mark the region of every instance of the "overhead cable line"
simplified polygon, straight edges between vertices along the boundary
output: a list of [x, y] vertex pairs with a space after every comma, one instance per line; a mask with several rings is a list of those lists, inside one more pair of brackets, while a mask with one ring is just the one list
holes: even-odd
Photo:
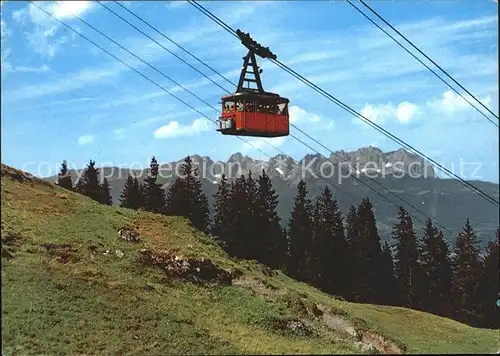
[[[200, 111], [173, 94], [163, 87], [123, 61], [84, 35], [80, 33], [68, 25], [37, 5], [30, 1], [33, 5], [42, 11], [56, 20], [64, 26], [77, 34], [97, 47], [127, 67], [132, 70], [151, 83], [159, 88], [163, 91], [172, 96], [199, 114], [212, 122], [216, 123], [216, 121], [202, 113]], [[236, 137], [257, 150], [262, 153], [266, 156], [272, 158], [270, 155], [246, 140], [236, 135]], [[141, 59], [117, 43], [115, 43], [119, 46], [124, 49], [135, 57], [141, 60]], [[266, 141], [264, 141], [274, 148], [278, 151], [286, 155], [285, 153]], [[90, 25], [76, 15], [72, 14], [74, 16], [84, 23], [90, 26]], [[96, 29], [92, 28], [110, 40], [114, 41]], [[179, 84], [177, 85], [189, 92], [189, 91]], [[314, 183], [313, 184], [317, 187], [321, 189], [322, 188]], [[203, 101], [203, 99], [196, 97], [200, 100]], [[206, 105], [211, 106], [207, 102]], [[328, 180], [327, 183], [332, 184]], [[170, 78], [168, 77], [163, 74], [165, 77]], [[337, 199], [340, 201], [342, 199]], [[147, 62], [144, 63], [148, 64]]]
[[[325, 97], [351, 114], [361, 119], [395, 142], [400, 144], [407, 149], [433, 163], [443, 172], [449, 176], [455, 178], [464, 185], [497, 207], [500, 207], [499, 201], [489, 195], [465, 180], [437, 162], [412, 146], [394, 135], [385, 129], [368, 119], [364, 116], [345, 104], [335, 97], [319, 87], [278, 60], [271, 59], [269, 60], [278, 66]], [[214, 15], [208, 10], [197, 4], [195, 0], [188, 0], [192, 5], [205, 14], [231, 34], [237, 36], [235, 31]]]
[[[382, 187], [386, 191], [390, 193], [400, 199], [413, 209], [429, 219], [433, 220], [423, 212], [412, 204], [403, 198], [391, 191], [386, 187], [382, 184], [370, 177], [369, 178], [373, 181]], [[298, 130], [330, 152], [337, 157], [347, 162], [344, 158], [337, 154], [320, 143], [309, 135], [299, 128], [292, 124]], [[380, 193], [372, 187], [368, 185], [364, 182], [357, 178], [358, 177], [353, 176], [353, 177], [373, 191], [396, 206], [398, 205]], [[330, 161], [332, 161], [325, 157], [319, 152], [292, 134], [291, 136], [307, 147], [311, 149], [325, 158]], [[434, 221], [434, 222], [445, 230], [451, 233], [452, 232], [438, 222]], [[141, 31], [140, 32], [145, 36], [154, 41], [150, 36]], [[350, 177], [351, 176], [350, 171], [348, 171]], [[211, 106], [214, 110], [219, 111]], [[135, 13], [134, 16], [139, 17]], [[281, 152], [286, 155], [282, 150]], [[325, 180], [328, 183], [332, 183]], [[423, 223], [420, 219], [419, 221]], [[135, 26], [131, 26], [135, 28]]]
[[[96, 0], [97, 3], [119, 18], [133, 28], [139, 32], [145, 35], [164, 50], [168, 52], [172, 55], [197, 72], [202, 75], [214, 84], [223, 90], [227, 90], [208, 76], [207, 76], [182, 58], [151, 37], [146, 35], [144, 32], [128, 21], [120, 15], [101, 2]], [[121, 6], [122, 5], [115, 1], [117, 3]], [[166, 36], [163, 37], [167, 38]], [[173, 42], [172, 40], [169, 41]]]
[[166, 39], [190, 56], [195, 59], [206, 67], [211, 70], [215, 73], [219, 75], [219, 76], [230, 84], [234, 84], [233, 83], [223, 76], [209, 65], [204, 62], [183, 47], [167, 36], [163, 33], [158, 30], [140, 17], [134, 13], [125, 6], [119, 2], [115, 0], [114, 1], [114, 2], [135, 17], [152, 29], [164, 38]]
[[[493, 116], [498, 120], [499, 116], [493, 112], [479, 100], [463, 86], [456, 80], [452, 76], [421, 50], [417, 46], [386, 20], [372, 8], [362, 0], [359, 0], [366, 8], [381, 20], [394, 31], [399, 35], [415, 49], [428, 60], [439, 69], [450, 79], [463, 90], [486, 110]], [[365, 14], [357, 7], [348, 0], [345, 0], [371, 22], [386, 34], [394, 41], [422, 64], [456, 93], [462, 97], [466, 101], [479, 112], [494, 124], [498, 127], [498, 123], [494, 122], [475, 106], [471, 103], [463, 96], [456, 90], [445, 81], [441, 77], [405, 48], [402, 44], [389, 34]]]
[[[390, 34], [358, 8], [349, 0], [345, 0], [359, 12], [369, 21], [382, 31], [402, 48], [431, 72], [439, 79], [470, 105], [484, 117], [494, 125], [497, 127], [499, 127], [498, 123], [494, 121], [459, 92], [447, 82], [437, 73], [404, 46]], [[468, 94], [482, 105], [485, 106], [464, 88], [459, 84], [457, 83], [461, 88], [465, 90]], [[490, 113], [498, 119], [498, 117], [486, 108]], [[438, 66], [443, 72], [449, 76], [442, 68]], [[433, 61], [426, 56], [427, 58], [437, 66]], [[360, 0], [362, 4], [364, 1]]]
[[[168, 79], [172, 81], [181, 88], [185, 90], [216, 112], [219, 113], [219, 109], [208, 103], [166, 75], [165, 73], [158, 70], [153, 66], [146, 62], [118, 43], [76, 15], [73, 15], [78, 19], [115, 44], [143, 62], [155, 70]], [[112, 10], [103, 4], [101, 2], [97, 1], [99, 4], [107, 9], [113, 14], [142, 34], [151, 40], [162, 48], [172, 54], [174, 54], [167, 49], [150, 36], [132, 24]], [[287, 154], [275, 146], [265, 140], [262, 141], [269, 145], [282, 154], [285, 155]], [[203, 73], [196, 71], [200, 74], [206, 78], [209, 78]], [[233, 83], [226, 78], [221, 75], [225, 80], [234, 85]], [[231, 93], [227, 90], [219, 86], [223, 90], [228, 93]], [[328, 184], [332, 183], [326, 180], [324, 181]], [[294, 137], [297, 141], [298, 140], [303, 143], [298, 138]], [[355, 198], [347, 194], [353, 199]], [[175, 56], [179, 59], [181, 58]], [[132, 13], [131, 11], [128, 12]]]
[[[100, 5], [104, 7], [113, 14], [145, 36], [151, 40], [165, 50], [172, 54], [174, 54], [167, 49], [159, 43], [153, 38], [135, 26], [118, 14], [99, 1], [97, 1]], [[158, 30], [131, 11], [127, 9], [127, 11], [143, 22], [147, 23], [149, 27], [153, 28], [156, 32], [161, 34], [166, 37], [163, 33]], [[262, 140], [266, 143], [282, 154], [286, 156], [286, 153], [264, 140]], [[235, 87], [235, 84], [218, 72], [216, 73]], [[214, 111], [218, 112], [220, 110], [209, 104], [203, 101], [206, 105], [214, 110]], [[209, 79], [204, 73], [197, 71], [200, 74], [206, 78]], [[304, 144], [301, 140], [296, 137], [292, 135], [293, 138]], [[227, 93], [232, 93], [226, 89], [218, 86]], [[179, 86], [194, 95], [189, 91], [183, 87], [179, 83]], [[173, 43], [176, 44], [174, 40], [169, 40]], [[331, 184], [331, 182], [324, 180], [329, 184]], [[199, 59], [198, 59], [201, 63], [205, 63]], [[212, 67], [211, 69], [216, 72]], [[176, 56], [178, 59], [182, 59]], [[198, 58], [196, 57], [193, 55], [194, 58]], [[185, 50], [189, 53], [191, 52]], [[108, 39], [110, 38], [106, 36]], [[79, 20], [83, 21], [82, 19]]]
[[[47, 11], [37, 5], [31, 0], [29, 1], [40, 10], [47, 14], [49, 16], [56, 20], [64, 26], [80, 36], [118, 61], [157, 87], [163, 91], [170, 95], [202, 116], [207, 119], [215, 123], [217, 122], [212, 119], [194, 107], [166, 89], [137, 70], [110, 52], [105, 49], [101, 46], [84, 35], [80, 33]], [[252, 146], [268, 157], [268, 154], [256, 147], [246, 140], [238, 136], [235, 136], [239, 139], [248, 144]]]

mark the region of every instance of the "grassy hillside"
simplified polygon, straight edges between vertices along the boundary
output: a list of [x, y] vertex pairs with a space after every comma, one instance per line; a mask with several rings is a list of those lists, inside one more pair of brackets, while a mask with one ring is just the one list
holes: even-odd
[[[183, 218], [169, 217], [100, 205], [84, 197], [68, 192], [16, 170], [2, 165], [2, 209], [1, 213], [2, 257], [2, 332], [3, 355], [30, 354], [115, 354], [222, 353], [273, 354], [286, 353], [315, 354], [380, 352], [387, 353], [496, 353], [498, 349], [498, 331], [477, 329], [443, 318], [407, 309], [343, 302], [255, 263], [231, 260], [210, 238], [194, 230]], [[139, 242], [130, 242], [120, 237], [118, 231], [124, 227], [139, 233]]]

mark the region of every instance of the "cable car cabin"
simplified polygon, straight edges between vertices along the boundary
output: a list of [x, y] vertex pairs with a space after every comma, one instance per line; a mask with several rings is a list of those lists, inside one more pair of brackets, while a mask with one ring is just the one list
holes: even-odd
[[222, 97], [222, 113], [218, 121], [218, 126], [217, 130], [226, 135], [250, 136], [265, 137], [277, 137], [289, 135], [289, 123], [288, 106], [289, 100], [272, 93], [259, 94], [251, 92], [243, 92], [228, 96]]
[[[237, 30], [237, 33], [243, 44], [249, 49], [248, 54], [242, 59], [244, 60], [236, 92], [230, 95], [222, 97], [222, 112], [217, 123], [217, 130], [225, 135], [251, 136], [262, 137], [277, 137], [289, 135], [289, 117], [288, 108], [289, 100], [274, 93], [266, 92], [263, 87], [260, 77], [262, 70], [258, 67], [255, 55], [256, 54], [264, 58], [276, 59], [276, 57], [267, 47], [265, 48], [253, 41], [249, 35]], [[254, 83], [257, 88], [251, 88], [249, 83]], [[251, 74], [253, 78], [247, 77], [247, 74]], [[246, 81], [248, 86], [243, 86]]]

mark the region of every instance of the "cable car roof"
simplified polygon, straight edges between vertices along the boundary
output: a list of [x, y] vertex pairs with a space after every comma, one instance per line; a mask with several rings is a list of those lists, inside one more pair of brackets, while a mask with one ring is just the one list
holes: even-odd
[[289, 99], [282, 97], [278, 94], [269, 92], [247, 91], [238, 92], [221, 97], [223, 101], [232, 99], [239, 100], [248, 98], [255, 100], [257, 99], [278, 101], [284, 103], [288, 103]]

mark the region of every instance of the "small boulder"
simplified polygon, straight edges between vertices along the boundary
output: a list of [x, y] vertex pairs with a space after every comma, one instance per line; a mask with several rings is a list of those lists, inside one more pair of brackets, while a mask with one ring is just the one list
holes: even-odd
[[140, 241], [139, 233], [136, 231], [132, 229], [127, 228], [123, 228], [118, 231], [119, 236], [126, 241], [136, 243]]

